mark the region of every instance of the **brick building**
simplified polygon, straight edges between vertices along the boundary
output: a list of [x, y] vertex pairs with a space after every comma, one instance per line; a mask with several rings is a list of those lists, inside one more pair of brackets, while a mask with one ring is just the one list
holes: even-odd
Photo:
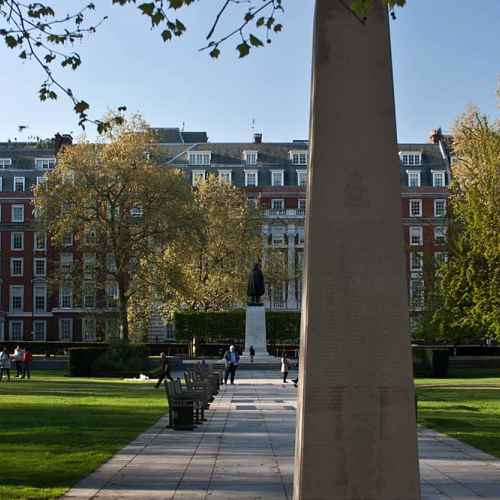
[[[0, 340], [74, 342], [104, 338], [107, 329], [85, 314], [84, 307], [75, 308], [70, 295], [62, 289], [51, 294], [46, 282], [52, 263], [59, 261], [45, 235], [34, 231], [32, 208], [32, 187], [43, 181], [46, 172], [55, 167], [56, 151], [61, 145], [70, 141], [69, 137], [56, 136], [54, 140], [31, 142], [0, 142], [0, 243], [1, 247], [0, 290]], [[210, 173], [246, 190], [249, 200], [265, 208], [265, 221], [262, 228], [263, 243], [281, 249], [291, 278], [270, 290], [266, 297], [266, 305], [272, 309], [299, 310], [302, 287], [301, 272], [303, 259], [305, 202], [308, 164], [308, 141], [296, 140], [285, 143], [264, 143], [261, 134], [255, 134], [253, 143], [210, 143], [206, 132], [184, 132], [175, 128], [158, 128], [157, 132], [164, 165], [181, 169], [193, 185]], [[401, 185], [401, 203], [405, 250], [407, 255], [408, 287], [412, 315], [422, 308], [424, 271], [432, 260], [446, 258], [446, 219], [447, 189], [450, 179], [449, 157], [445, 142], [439, 132], [434, 132], [429, 143], [399, 145]], [[167, 334], [163, 324], [155, 317], [149, 337], [161, 341]], [[71, 241], [63, 258], [71, 257], [74, 250]]]

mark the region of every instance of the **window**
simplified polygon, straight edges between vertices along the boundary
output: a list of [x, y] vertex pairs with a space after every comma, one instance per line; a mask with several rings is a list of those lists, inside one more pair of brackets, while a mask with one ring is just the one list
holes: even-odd
[[190, 165], [210, 165], [211, 161], [211, 152], [207, 152], [205, 151], [203, 152], [189, 152], [188, 155], [188, 161]]
[[35, 320], [33, 323], [33, 341], [45, 341], [46, 339], [46, 321], [40, 320]]
[[34, 311], [38, 313], [41, 312], [46, 312], [47, 300], [47, 287], [38, 285], [34, 287], [33, 293], [34, 297], [34, 303], [35, 307]]
[[304, 199], [298, 199], [298, 203], [297, 207], [299, 211], [305, 211], [306, 207], [306, 200]]
[[34, 266], [33, 264], [34, 272], [34, 276], [37, 277], [42, 277], [46, 276], [46, 259], [44, 258], [34, 258]]
[[61, 245], [65, 247], [72, 246], [73, 244], [73, 234], [71, 233], [66, 233], [62, 238]]
[[432, 183], [433, 187], [443, 187], [446, 185], [445, 180], [445, 172], [443, 171], [432, 171]]
[[275, 170], [271, 171], [271, 182], [272, 186], [283, 186], [284, 184], [284, 174], [283, 170]]
[[284, 209], [284, 200], [282, 199], [272, 199], [271, 202], [271, 209], [275, 211], [283, 211]]
[[413, 246], [421, 246], [423, 243], [423, 228], [420, 226], [414, 226], [409, 228], [409, 244]]
[[307, 185], [307, 171], [305, 170], [297, 170], [297, 182], [299, 187], [306, 187]]
[[84, 238], [85, 244], [90, 246], [95, 245], [96, 241], [96, 234], [95, 230], [87, 230], [85, 233]]
[[448, 256], [447, 252], [435, 252], [434, 255], [434, 262], [437, 267], [438, 265], [438, 267], [447, 262], [448, 258]]
[[244, 151], [243, 153], [244, 157], [244, 161], [245, 161], [247, 165], [256, 165], [258, 160], [258, 152], [256, 151]]
[[421, 165], [421, 153], [419, 152], [402, 152], [401, 151], [400, 156], [402, 163], [406, 166]]
[[195, 186], [200, 182], [204, 181], [205, 179], [205, 170], [193, 170], [192, 173], [192, 185]]
[[116, 318], [112, 318], [110, 319], [106, 319], [105, 322], [105, 335], [106, 339], [115, 338], [119, 338], [120, 336], [120, 324], [118, 319]]
[[421, 252], [410, 252], [410, 270], [413, 272], [421, 272], [423, 269], [423, 253]]
[[34, 250], [37, 251], [45, 251], [47, 247], [46, 245], [47, 243], [47, 238], [46, 233], [42, 232], [35, 232], [34, 235]]
[[73, 294], [72, 287], [68, 285], [65, 285], [60, 288], [59, 301], [59, 306], [62, 308], [72, 308], [73, 297], [72, 296]]
[[36, 179], [36, 185], [38, 186], [43, 184], [46, 183], [47, 179], [47, 177], [45, 176], [37, 176]]
[[3, 191], [3, 177], [0, 177], [0, 191]]
[[245, 170], [245, 186], [248, 187], [254, 187], [258, 186], [258, 175], [256, 170]]
[[23, 250], [24, 248], [24, 233], [22, 232], [12, 232], [11, 235], [11, 249], [14, 250]]
[[82, 340], [85, 341], [92, 341], [96, 340], [96, 323], [95, 318], [82, 318]]
[[56, 160], [53, 158], [41, 158], [39, 159], [35, 159], [35, 168], [39, 170], [44, 170], [53, 169], [55, 166]]
[[418, 217], [422, 216], [422, 200], [418, 199], [419, 200], [409, 200], [409, 216], [412, 217]]
[[119, 292], [118, 285], [115, 283], [108, 283], [106, 287], [106, 297], [107, 307], [108, 307], [112, 308], [117, 306], [119, 298]]
[[[304, 227], [302, 226], [300, 226], [296, 229], [298, 229], [298, 244], [300, 245], [304, 245], [305, 240], [305, 236]], [[299, 269], [303, 268], [302, 267], [302, 258], [303, 254], [301, 252], [299, 255], [298, 253], [299, 259]]]
[[95, 287], [93, 283], [86, 283], [83, 287], [83, 307], [86, 308], [93, 308], [95, 307], [96, 297], [96, 292]]
[[72, 339], [73, 327], [73, 320], [70, 318], [60, 318], [59, 321], [59, 340], [64, 341], [71, 341]]
[[247, 200], [248, 205], [254, 208], [257, 208], [258, 206], [258, 200], [257, 198], [253, 198], [249, 197]]
[[218, 173], [219, 177], [219, 181], [224, 183], [231, 184], [232, 182], [232, 174], [231, 170], [219, 170]]
[[0, 158], [0, 169], [4, 169], [9, 168], [12, 166], [12, 162], [11, 158]]
[[435, 227], [434, 228], [434, 242], [437, 244], [442, 244], [446, 243], [447, 237], [447, 228], [443, 226], [437, 226]]
[[12, 205], [11, 208], [11, 221], [16, 223], [20, 223], [24, 222], [24, 205]]
[[14, 177], [14, 192], [24, 192], [25, 190], [25, 177]]
[[61, 253], [60, 256], [60, 271], [63, 273], [70, 273], [72, 269], [73, 263], [73, 254], [69, 253]]
[[446, 200], [442, 199], [438, 199], [434, 200], [434, 216], [438, 217], [442, 217], [446, 215]]
[[114, 255], [110, 253], [106, 255], [106, 268], [108, 272], [116, 272], [117, 268], [116, 265], [116, 261]]
[[308, 159], [308, 155], [307, 151], [291, 151], [290, 153], [290, 157], [294, 165], [307, 165]]
[[10, 339], [14, 341], [19, 341], [23, 340], [23, 321], [17, 320], [15, 321], [10, 321]]
[[272, 245], [275, 246], [283, 246], [285, 243], [284, 228], [280, 226], [276, 227], [271, 228], [271, 237]]
[[84, 254], [83, 259], [83, 269], [85, 276], [93, 277], [92, 276], [95, 271], [96, 263], [96, 258], [95, 254]]
[[11, 258], [11, 276], [14, 276], [19, 277], [23, 276], [23, 258]]
[[131, 208], [130, 213], [131, 217], [138, 218], [142, 217], [143, 213], [142, 207], [138, 206]]
[[408, 187], [420, 187], [421, 185], [421, 175], [420, 171], [413, 171], [407, 170], [408, 182]]
[[20, 285], [10, 286], [10, 312], [22, 312], [24, 307], [24, 286]]
[[424, 302], [424, 285], [423, 280], [419, 279], [410, 279], [410, 305], [413, 307], [422, 307]]

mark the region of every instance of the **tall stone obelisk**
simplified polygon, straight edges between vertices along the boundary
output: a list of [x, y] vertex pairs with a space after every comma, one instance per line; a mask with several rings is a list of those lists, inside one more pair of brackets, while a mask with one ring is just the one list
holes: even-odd
[[345, 8], [350, 0], [316, 0], [310, 137], [311, 147], [306, 228], [305, 276], [301, 333], [300, 374], [294, 481], [294, 500], [415, 500], [420, 499], [411, 357], [409, 341], [398, 162], [388, 16], [378, 0], [364, 24]]

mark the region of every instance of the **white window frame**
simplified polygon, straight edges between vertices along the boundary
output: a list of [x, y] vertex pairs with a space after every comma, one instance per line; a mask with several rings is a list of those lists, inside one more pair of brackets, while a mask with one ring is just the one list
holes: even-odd
[[[24, 176], [15, 176], [13, 179], [13, 192], [24, 192], [25, 190], [26, 184], [26, 180]], [[17, 189], [17, 185], [18, 183], [22, 185], [22, 189], [20, 190]]]
[[204, 170], [192, 170], [192, 185], [195, 186], [201, 181], [205, 180], [206, 178], [206, 171]]
[[[58, 325], [58, 330], [59, 340], [62, 341], [67, 341], [71, 342], [73, 338], [73, 318], [59, 318]], [[63, 337], [62, 335], [63, 331], [63, 327], [62, 326], [63, 322], [67, 322], [69, 326], [69, 338], [67, 337]]]
[[448, 260], [448, 253], [444, 251], [437, 251], [439, 252], [434, 252], [434, 254], [433, 256], [435, 265], [440, 265], [447, 262]]
[[0, 169], [6, 169], [11, 167], [12, 165], [12, 159], [10, 158], [0, 158]]
[[[435, 199], [434, 202], [434, 216], [437, 217], [445, 217], [447, 208], [446, 205], [446, 199], [441, 199]], [[444, 203], [443, 204], [443, 213], [438, 213], [437, 207], [440, 202]]]
[[289, 153], [292, 164], [297, 165], [307, 165], [308, 163], [308, 151], [306, 150], [291, 150]]
[[83, 255], [83, 272], [85, 277], [93, 277], [96, 271], [96, 265], [97, 261], [96, 259], [96, 255], [91, 253], [86, 253], [84, 254]]
[[188, 161], [189, 165], [198, 166], [209, 166], [211, 163], [211, 151], [188, 151]]
[[[24, 232], [17, 231], [13, 231], [12, 233], [11, 231], [11, 250], [14, 251], [23, 251], [24, 249]], [[16, 235], [19, 236], [20, 234], [21, 238], [21, 246], [20, 248], [16, 248], [14, 244], [16, 239]]]
[[[93, 317], [81, 317], [81, 323], [82, 341], [96, 341], [96, 319]], [[90, 332], [89, 336], [88, 327], [90, 324], [91, 325]]]
[[[9, 337], [11, 341], [23, 341], [24, 339], [24, 334], [23, 336], [24, 331], [24, 327], [23, 320], [10, 320], [9, 323]], [[20, 336], [16, 338], [15, 339], [13, 333], [14, 327], [13, 329], [14, 324], [19, 325], [20, 329]]]
[[413, 272], [422, 272], [423, 270], [423, 252], [419, 252], [411, 251], [410, 254], [410, 271]]
[[[82, 284], [82, 307], [85, 309], [95, 309], [96, 305], [96, 290], [95, 283], [91, 282]], [[90, 301], [86, 300], [90, 298]]]
[[73, 234], [70, 232], [63, 235], [61, 242], [61, 246], [65, 247], [69, 247], [73, 246]]
[[284, 228], [282, 228], [278, 229], [277, 227], [275, 228], [271, 228], [271, 245], [274, 247], [281, 247], [285, 246], [286, 241], [285, 238], [285, 232]]
[[[408, 188], [409, 187], [421, 187], [421, 172], [416, 170], [406, 170], [408, 183], [407, 181]], [[416, 181], [415, 183], [412, 181]]]
[[435, 187], [446, 187], [446, 172], [443, 170], [431, 170], [432, 176], [432, 186]]
[[[421, 226], [410, 226], [409, 229], [409, 245], [412, 246], [422, 246], [423, 244], [423, 227]], [[418, 239], [418, 242], [413, 242], [413, 238], [415, 235]]]
[[[47, 322], [44, 320], [34, 320], [33, 323], [33, 336], [32, 340], [36, 342], [42, 342], [46, 341], [47, 335]], [[42, 325], [42, 329], [43, 333], [42, 338], [36, 338], [36, 334], [37, 330], [36, 325]]]
[[35, 169], [38, 170], [49, 170], [55, 168], [56, 160], [56, 158], [35, 158]]
[[[14, 204], [16, 205], [11, 205], [11, 222], [14, 223], [24, 223], [25, 221], [24, 205]], [[20, 219], [15, 219], [14, 216], [16, 209], [21, 209], [22, 213], [22, 215]]]
[[[224, 182], [230, 184], [232, 184], [232, 171], [230, 170], [224, 169], [226, 170], [218, 170], [218, 174], [219, 180], [220, 182]], [[224, 178], [225, 176], [226, 178], [226, 179]]]
[[118, 283], [114, 282], [109, 282], [106, 286], [105, 294], [106, 296], [106, 306], [109, 308], [114, 308], [118, 306], [119, 300], [119, 290]]
[[[409, 217], [421, 217], [422, 215], [422, 199], [409, 199], [408, 204], [409, 202], [408, 208], [409, 206]], [[417, 214], [412, 214], [412, 204], [413, 202], [417, 202], [419, 207], [419, 213]]]
[[36, 185], [38, 186], [43, 184], [47, 182], [47, 177], [45, 176], [37, 176], [36, 179]]
[[60, 253], [59, 258], [60, 256], [59, 268], [60, 266], [60, 271], [64, 273], [69, 273], [72, 271], [74, 260], [73, 254], [71, 253]]
[[243, 158], [246, 164], [249, 165], [257, 165], [258, 161], [258, 151], [254, 150], [246, 150], [244, 151], [243, 152]]
[[[47, 234], [44, 232], [34, 232], [34, 244], [33, 242], [34, 247], [34, 251], [46, 251], [47, 249]], [[43, 239], [43, 247], [39, 247], [37, 246], [39, 235], [42, 235]]]
[[[420, 278], [412, 278], [410, 279], [409, 288], [410, 306], [413, 308], [419, 308], [423, 307], [424, 303], [425, 295], [424, 281]], [[414, 290], [413, 283], [415, 283], [418, 282], [420, 286], [420, 295], [419, 300], [417, 304], [414, 303], [415, 298], [414, 295]]]
[[[9, 292], [9, 310], [11, 313], [22, 312], [24, 311], [24, 285], [11, 285]], [[21, 299], [21, 303], [19, 308], [14, 309], [14, 297]]]
[[143, 216], [143, 210], [141, 206], [135, 206], [130, 209], [130, 216], [133, 218], [139, 218]]
[[418, 151], [400, 151], [399, 154], [401, 162], [406, 166], [418, 166], [422, 164], [422, 152]]
[[[47, 274], [47, 259], [43, 257], [35, 257], [33, 260], [33, 276], [36, 277], [45, 277]], [[39, 273], [37, 270], [37, 264], [39, 263], [42, 262], [43, 264], [43, 273]]]
[[297, 185], [300, 187], [307, 187], [307, 170], [296, 170], [297, 178]]
[[[281, 198], [277, 199], [278, 198], [274, 198], [272, 199], [271, 200], [271, 210], [280, 212], [285, 210], [285, 200]], [[280, 206], [279, 207], [275, 207], [274, 205], [276, 201]]]
[[[10, 259], [10, 275], [13, 277], [23, 277], [24, 275], [24, 258], [22, 257], [14, 257]], [[14, 272], [14, 267], [15, 263], [20, 263], [20, 270], [19, 274]]]
[[[447, 227], [445, 226], [434, 226], [434, 243], [437, 244], [445, 244], [447, 241]], [[442, 233], [441, 235], [437, 233]]]
[[[280, 169], [281, 170], [271, 170], [271, 186], [274, 187], [283, 187], [284, 185], [284, 170]], [[278, 181], [279, 182], [275, 182], [275, 175], [279, 176]]]
[[[244, 170], [245, 178], [245, 187], [258, 187], [259, 184], [258, 179], [258, 171], [256, 170]], [[255, 184], [249, 184], [248, 180], [250, 175], [254, 175], [255, 177]]]
[[[71, 309], [73, 306], [73, 290], [72, 286], [65, 285], [61, 285], [59, 289], [59, 308], [64, 309]], [[65, 299], [69, 299], [69, 305], [65, 305]]]
[[[42, 313], [47, 312], [47, 285], [33, 285], [33, 303], [34, 313]], [[43, 307], [37, 306], [37, 299], [41, 298], [43, 299]]]

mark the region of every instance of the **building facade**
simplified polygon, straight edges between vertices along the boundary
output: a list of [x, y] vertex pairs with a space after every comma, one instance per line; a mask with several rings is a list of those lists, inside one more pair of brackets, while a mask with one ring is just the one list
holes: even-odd
[[[46, 173], [55, 167], [58, 147], [71, 141], [69, 137], [56, 136], [55, 140], [0, 143], [0, 243], [1, 247], [0, 290], [0, 340], [19, 341], [87, 342], [106, 338], [109, 320], [96, 320], [95, 316], [86, 314], [85, 303], [75, 308], [71, 298], [71, 291], [60, 288], [56, 293], [49, 290], [48, 281], [52, 265], [60, 265], [64, 259], [73, 259], [73, 242], [69, 242], [63, 254], [56, 255], [45, 234], [36, 231], [33, 216], [33, 187], [43, 181]], [[206, 132], [184, 132], [175, 128], [157, 128], [162, 164], [180, 169], [193, 186], [208, 175], [212, 174], [245, 190], [249, 201], [263, 207], [265, 220], [262, 229], [263, 244], [279, 248], [288, 269], [288, 279], [268, 290], [265, 299], [267, 308], [284, 310], [299, 310], [301, 301], [304, 240], [304, 225], [308, 171], [308, 140], [299, 140], [283, 143], [265, 143], [261, 134], [256, 134], [252, 143], [210, 143]], [[423, 306], [424, 280], [426, 269], [435, 261], [446, 258], [446, 215], [450, 167], [447, 147], [439, 132], [434, 132], [429, 143], [399, 145], [402, 223], [403, 233], [402, 239], [407, 257], [408, 292], [411, 314], [416, 316]], [[151, 327], [150, 339], [161, 341], [167, 336], [167, 328], [155, 317]], [[338, 168], [333, 158], [331, 168]]]

